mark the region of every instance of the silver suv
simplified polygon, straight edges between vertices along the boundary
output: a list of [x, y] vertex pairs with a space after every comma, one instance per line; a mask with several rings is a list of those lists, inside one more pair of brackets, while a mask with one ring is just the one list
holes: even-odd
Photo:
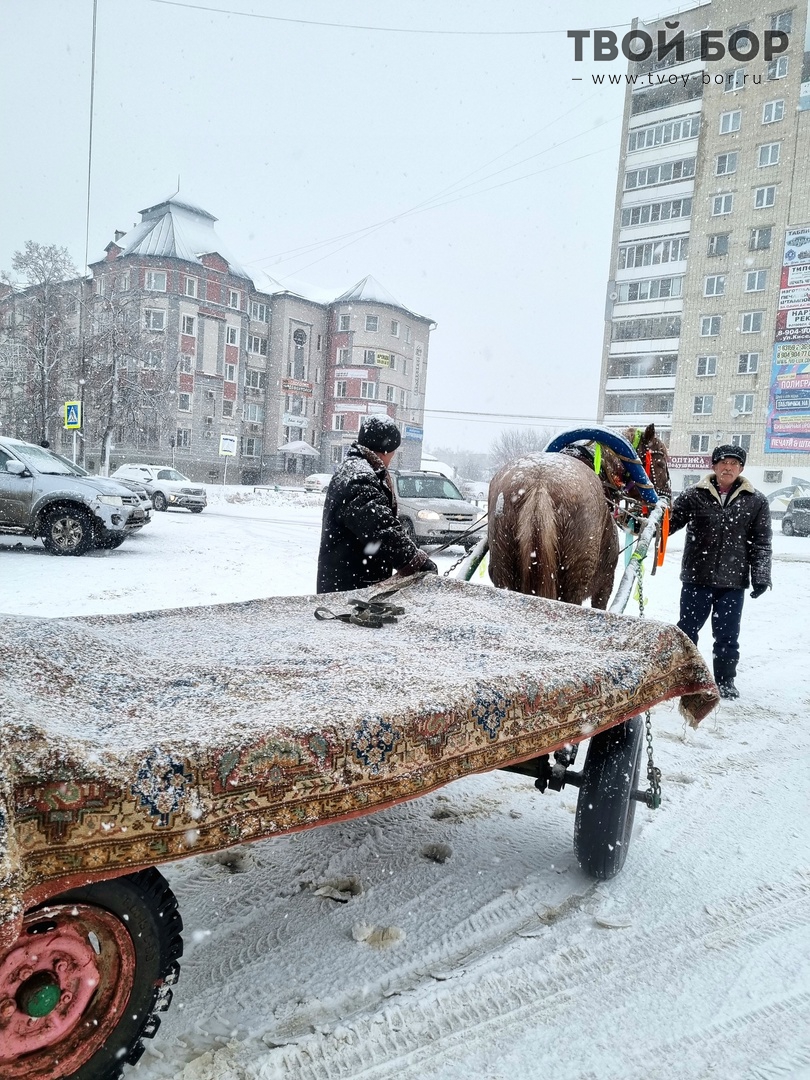
[[192, 513], [201, 513], [207, 504], [206, 494], [203, 485], [196, 485], [173, 467], [137, 463], [123, 464], [113, 473], [111, 477], [135, 481], [144, 486], [151, 496], [153, 506], [156, 511], [164, 511], [171, 507], [180, 507], [189, 509]]
[[41, 538], [47, 551], [55, 555], [81, 555], [94, 547], [117, 548], [130, 532], [142, 526], [145, 520], [138, 496], [113, 480], [85, 475], [84, 471], [43, 447], [10, 438], [0, 437], [0, 533]]
[[482, 537], [480, 532], [467, 533], [483, 516], [483, 512], [465, 499], [455, 484], [439, 472], [401, 470], [392, 473], [395, 482], [399, 517], [405, 530], [417, 544], [441, 544], [454, 541], [467, 547], [472, 547]]

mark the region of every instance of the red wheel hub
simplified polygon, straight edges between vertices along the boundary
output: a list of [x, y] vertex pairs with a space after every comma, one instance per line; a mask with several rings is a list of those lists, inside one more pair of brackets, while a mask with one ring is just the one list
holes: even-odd
[[9, 1080], [57, 1080], [77, 1070], [96, 1053], [116, 1026], [129, 1000], [135, 972], [135, 948], [124, 924], [108, 911], [88, 905], [67, 903], [39, 908], [27, 914], [18, 940], [0, 955], [0, 1074]]

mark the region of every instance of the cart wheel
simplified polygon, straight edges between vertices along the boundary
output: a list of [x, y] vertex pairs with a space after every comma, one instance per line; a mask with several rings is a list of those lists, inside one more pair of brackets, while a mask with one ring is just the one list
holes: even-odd
[[175, 898], [163, 876], [155, 868], [72, 890], [27, 913], [20, 936], [0, 957], [0, 1075], [6, 1080], [118, 1080], [125, 1064], [134, 1064], [144, 1050], [142, 1039], [153, 1037], [161, 1021], [156, 1014], [168, 1008], [179, 970], [177, 960], [182, 953], [182, 923]]
[[624, 864], [631, 836], [636, 804], [631, 796], [637, 784], [644, 732], [644, 717], [636, 716], [591, 738], [583, 770], [575, 817], [574, 846], [576, 855], [582, 869], [594, 878], [606, 880], [616, 875]]

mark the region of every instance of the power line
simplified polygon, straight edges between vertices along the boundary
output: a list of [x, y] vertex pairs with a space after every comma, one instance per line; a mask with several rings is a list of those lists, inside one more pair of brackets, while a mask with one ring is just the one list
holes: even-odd
[[532, 421], [574, 423], [586, 422], [591, 423], [596, 423], [593, 416], [561, 416], [526, 414], [493, 413], [477, 411], [467, 411], [437, 408], [433, 409], [424, 408], [424, 416], [433, 416], [438, 419], [463, 419], [467, 422], [495, 423], [521, 421]]
[[[370, 31], [384, 33], [415, 34], [443, 36], [540, 36], [556, 34], [565, 34], [568, 30], [486, 31], [420, 29], [372, 26], [363, 24], [349, 24], [284, 17], [205, 6], [177, 0], [149, 0], [163, 5], [241, 17], [293, 24], [341, 29]], [[594, 29], [614, 29], [628, 26], [629, 22], [614, 24]]]

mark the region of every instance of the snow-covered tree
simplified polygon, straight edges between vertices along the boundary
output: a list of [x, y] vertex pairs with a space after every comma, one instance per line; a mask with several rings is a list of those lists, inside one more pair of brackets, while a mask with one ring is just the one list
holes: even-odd
[[541, 452], [552, 437], [552, 432], [547, 429], [525, 428], [521, 429], [505, 429], [492, 444], [490, 448], [490, 455], [493, 465], [496, 470], [509, 462], [529, 453]]

